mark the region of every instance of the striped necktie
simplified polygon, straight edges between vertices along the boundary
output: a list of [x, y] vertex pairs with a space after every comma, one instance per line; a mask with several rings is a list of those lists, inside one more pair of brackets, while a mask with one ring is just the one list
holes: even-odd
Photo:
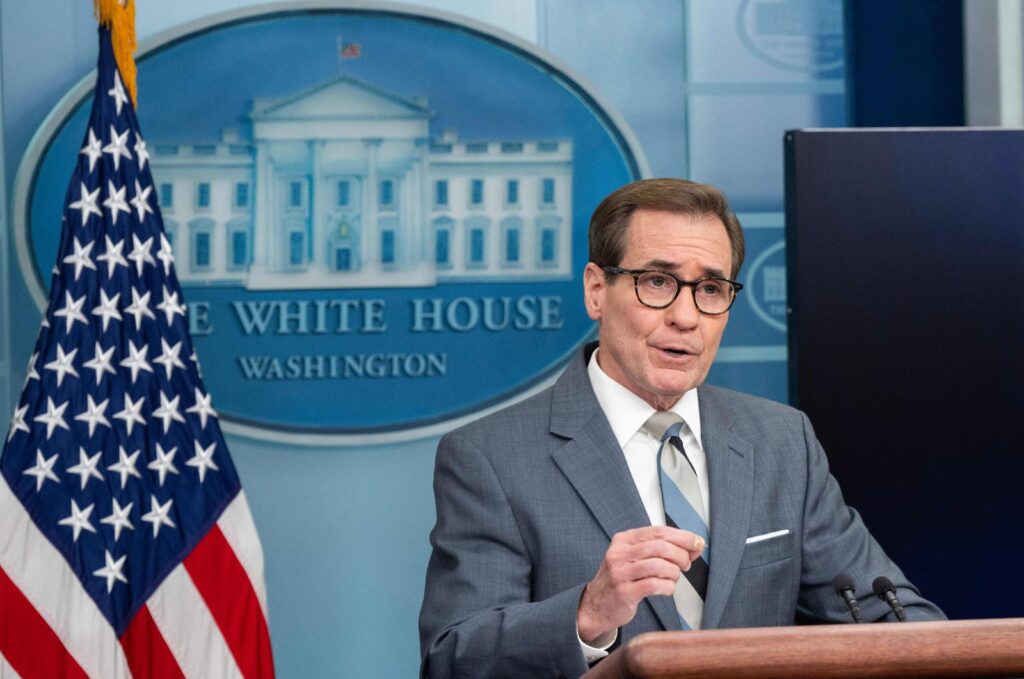
[[707, 515], [702, 498], [696, 473], [685, 453], [679, 433], [686, 424], [678, 414], [668, 411], [660, 411], [651, 416], [643, 426], [644, 431], [662, 442], [658, 454], [659, 474], [667, 525], [690, 531], [704, 538], [706, 546], [704, 552], [679, 579], [673, 597], [684, 629], [700, 629], [709, 571], [709, 536]]

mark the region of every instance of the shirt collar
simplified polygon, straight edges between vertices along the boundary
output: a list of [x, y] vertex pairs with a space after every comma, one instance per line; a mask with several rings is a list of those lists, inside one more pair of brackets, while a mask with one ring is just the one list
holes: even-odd
[[[599, 404], [604, 413], [621, 448], [638, 432], [650, 416], [656, 412], [648, 403], [606, 374], [597, 363], [599, 348], [591, 355], [588, 365], [588, 377]], [[680, 415], [694, 435], [698, 444], [702, 445], [699, 405], [696, 387], [684, 393], [669, 410]]]

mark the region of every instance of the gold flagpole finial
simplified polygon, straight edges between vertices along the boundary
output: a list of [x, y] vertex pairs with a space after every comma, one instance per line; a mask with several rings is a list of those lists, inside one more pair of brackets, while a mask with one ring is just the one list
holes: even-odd
[[110, 28], [114, 55], [125, 86], [131, 99], [133, 107], [137, 108], [136, 67], [133, 56], [137, 47], [135, 31], [135, 0], [93, 0], [95, 14], [98, 22], [102, 25]]

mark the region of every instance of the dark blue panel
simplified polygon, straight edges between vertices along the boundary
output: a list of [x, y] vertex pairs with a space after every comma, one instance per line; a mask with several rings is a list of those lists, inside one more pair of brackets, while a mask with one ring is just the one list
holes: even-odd
[[1024, 613], [1024, 589], [1019, 586], [1020, 564], [1024, 559], [1024, 340], [1024, 218], [1024, 131], [860, 131], [791, 132], [787, 137], [787, 241], [789, 245], [790, 381], [793, 400], [810, 414], [849, 503], [861, 510], [870, 529], [925, 594], [956, 618], [1018, 616]]

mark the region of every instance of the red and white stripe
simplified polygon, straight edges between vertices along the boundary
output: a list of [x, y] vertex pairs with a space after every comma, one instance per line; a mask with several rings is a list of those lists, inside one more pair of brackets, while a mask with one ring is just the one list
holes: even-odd
[[267, 622], [262, 553], [244, 494], [240, 492], [196, 548], [159, 586], [119, 639], [60, 553], [38, 529], [4, 479], [0, 478], [0, 677], [91, 677], [116, 679], [122, 677], [240, 677], [261, 679], [274, 676]]

